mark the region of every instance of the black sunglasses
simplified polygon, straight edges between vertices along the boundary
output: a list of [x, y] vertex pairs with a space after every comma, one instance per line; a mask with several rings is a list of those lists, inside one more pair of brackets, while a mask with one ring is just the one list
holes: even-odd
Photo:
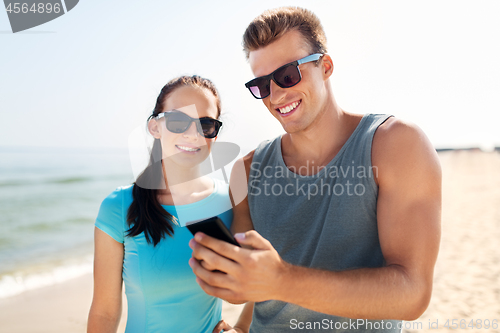
[[270, 95], [270, 82], [271, 78], [280, 88], [289, 88], [298, 84], [301, 80], [301, 75], [298, 65], [309, 62], [316, 61], [321, 58], [324, 54], [316, 53], [284, 65], [280, 67], [270, 74], [265, 76], [258, 77], [246, 83], [245, 87], [249, 89], [253, 96], [258, 99], [263, 99]]
[[206, 138], [214, 138], [217, 136], [220, 129], [222, 125], [222, 121], [208, 117], [196, 118], [192, 118], [186, 114], [180, 111], [175, 110], [163, 112], [158, 114], [155, 118], [158, 119], [165, 117], [166, 121], [166, 127], [170, 132], [177, 133], [182, 133], [188, 130], [192, 122], [195, 122], [198, 132]]

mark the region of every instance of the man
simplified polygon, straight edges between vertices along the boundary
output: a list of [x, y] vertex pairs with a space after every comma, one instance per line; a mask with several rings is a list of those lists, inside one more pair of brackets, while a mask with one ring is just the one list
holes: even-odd
[[[287, 7], [264, 12], [251, 23], [244, 34], [244, 47], [252, 70], [256, 78], [245, 85], [255, 97], [260, 99], [287, 132], [274, 140], [265, 142], [237, 163], [231, 175], [231, 191], [235, 201], [233, 229], [243, 249], [199, 233], [191, 243], [194, 258], [190, 263], [201, 287], [209, 294], [235, 303], [248, 302], [235, 328], [236, 332], [246, 332], [251, 321], [250, 332], [288, 332], [292, 330], [322, 331], [401, 332], [401, 320], [415, 320], [426, 310], [431, 296], [434, 264], [437, 258], [440, 237], [441, 173], [437, 155], [429, 141], [418, 127], [387, 115], [359, 115], [344, 111], [336, 103], [329, 80], [333, 70], [332, 58], [326, 53], [326, 39], [319, 20], [309, 10]], [[219, 329], [231, 328], [223, 322]]]

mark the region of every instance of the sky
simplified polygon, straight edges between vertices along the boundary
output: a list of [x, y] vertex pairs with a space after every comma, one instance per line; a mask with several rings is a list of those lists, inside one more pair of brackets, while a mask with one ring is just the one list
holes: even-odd
[[251, 150], [260, 142], [283, 133], [283, 129], [260, 101], [253, 98], [243, 84], [254, 77], [240, 47], [242, 34], [250, 21], [265, 10], [285, 5], [303, 6], [316, 13], [322, 22], [328, 41], [328, 53], [332, 56], [335, 68], [331, 80], [335, 99], [344, 110], [356, 113], [388, 113], [420, 125], [436, 148], [480, 147], [487, 149], [500, 145], [500, 42], [500, 1], [298, 1], [255, 0], [251, 1], [80, 1], [74, 9], [53, 21], [16, 34], [12, 34], [6, 12], [0, 9], [0, 146], [15, 146], [86, 148], [127, 148], [131, 132], [144, 125], [162, 86], [174, 76], [196, 74], [212, 79], [221, 93], [224, 127], [219, 140], [232, 142]]

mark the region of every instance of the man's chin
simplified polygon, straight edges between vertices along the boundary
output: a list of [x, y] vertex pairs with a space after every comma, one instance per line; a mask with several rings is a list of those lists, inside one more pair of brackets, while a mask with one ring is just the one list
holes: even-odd
[[289, 123], [283, 124], [282, 122], [282, 127], [285, 131], [286, 133], [291, 134], [297, 133], [303, 130], [302, 126], [299, 125], [301, 124]]

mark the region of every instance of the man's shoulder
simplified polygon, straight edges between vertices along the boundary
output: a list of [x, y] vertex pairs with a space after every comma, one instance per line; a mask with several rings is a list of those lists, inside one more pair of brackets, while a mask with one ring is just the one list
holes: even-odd
[[395, 149], [397, 150], [406, 148], [412, 145], [417, 145], [427, 139], [425, 133], [414, 123], [394, 117], [390, 117], [383, 123], [379, 126], [373, 137], [373, 149], [384, 151]]
[[[245, 172], [247, 180], [251, 170], [254, 159], [255, 154], [259, 154], [260, 153], [264, 150], [268, 150], [270, 146], [274, 143], [280, 138], [281, 138], [281, 135], [273, 139], [263, 141], [259, 144], [257, 148], [252, 150], [248, 153], [242, 157], [240, 158], [235, 162], [236, 170], [245, 170]], [[244, 166], [244, 168], [241, 167]]]
[[276, 151], [277, 145], [281, 144], [282, 135], [278, 135], [278, 136], [271, 139], [268, 139], [263, 141], [253, 150], [242, 158], [242, 160], [246, 163], [251, 164], [251, 163], [256, 157], [258, 161], [259, 160], [264, 156], [267, 154], [271, 154]]
[[258, 153], [262, 150], [270, 147], [275, 144], [276, 144], [282, 140], [283, 134], [281, 134], [273, 138], [264, 140], [265, 141], [261, 141], [254, 151], [258, 151], [256, 152]]
[[415, 168], [424, 167], [431, 165], [439, 165], [437, 154], [430, 141], [420, 127], [413, 123], [392, 116], [379, 126], [373, 138], [372, 151], [372, 164], [378, 167], [381, 173], [384, 169], [396, 171], [402, 177], [406, 173], [411, 173]]
[[246, 164], [250, 164], [252, 162], [254, 154], [255, 154], [255, 149], [251, 151], [247, 154], [241, 158], [242, 162]]

